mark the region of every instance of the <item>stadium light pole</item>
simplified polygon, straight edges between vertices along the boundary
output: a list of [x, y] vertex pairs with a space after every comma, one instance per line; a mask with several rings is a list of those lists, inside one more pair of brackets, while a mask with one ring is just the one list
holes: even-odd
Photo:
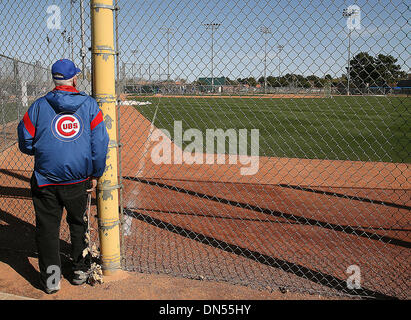
[[[351, 52], [350, 54], [351, 48], [351, 36], [352, 28], [350, 27], [348, 27], [349, 31], [348, 32], [348, 52], [347, 71], [347, 95], [350, 95], [350, 66]], [[350, 18], [350, 17], [358, 14], [358, 12], [356, 9], [352, 8], [345, 8], [347, 9], [343, 9], [343, 17]]]
[[50, 47], [51, 39], [48, 33], [46, 37], [47, 45], [47, 61], [48, 67], [51, 67], [52, 63], [50, 56]]
[[[266, 36], [265, 39], [264, 59], [264, 93], [266, 93], [267, 83], [266, 74], [267, 64], [266, 59], [267, 61], [267, 50], [268, 36]], [[266, 35], [271, 35], [272, 33], [269, 27], [261, 26], [260, 28], [260, 32], [263, 34], [263, 38]]]
[[205, 26], [207, 30], [210, 29], [211, 29], [211, 84], [212, 92], [214, 92], [214, 65], [213, 61], [214, 57], [214, 33], [221, 25], [221, 23], [207, 23], [203, 25]]
[[84, 18], [84, 9], [83, 0], [80, 0], [80, 11], [81, 31], [81, 50], [82, 70], [82, 75], [83, 79], [86, 79], [85, 70], [85, 60], [87, 52], [87, 48], [85, 46], [85, 37]]
[[67, 32], [65, 28], [61, 33], [62, 37], [62, 41], [63, 53], [63, 58], [65, 54], [66, 49], [65, 51], [66, 36], [66, 32]]
[[74, 56], [74, 49], [73, 32], [73, 13], [72, 15], [73, 6], [76, 1], [77, 0], [70, 0], [70, 42], [69, 42], [71, 49], [71, 59], [73, 62]]
[[174, 31], [173, 28], [169, 27], [161, 27], [163, 28], [159, 28], [167, 35], [167, 82], [171, 81], [170, 80], [170, 59], [169, 61], [170, 53], [170, 46], [169, 48], [170, 40], [170, 36], [173, 32]]
[[279, 79], [281, 76], [280, 66], [281, 64], [281, 52], [284, 48], [284, 46], [283, 45], [279, 45], [277, 46], [278, 52], [279, 63], [278, 65]]
[[136, 49], [131, 51], [133, 52], [132, 53], [134, 57], [132, 66], [132, 70], [133, 84], [133, 90], [135, 90], [135, 64], [137, 59], [136, 55], [138, 52], [138, 50]]

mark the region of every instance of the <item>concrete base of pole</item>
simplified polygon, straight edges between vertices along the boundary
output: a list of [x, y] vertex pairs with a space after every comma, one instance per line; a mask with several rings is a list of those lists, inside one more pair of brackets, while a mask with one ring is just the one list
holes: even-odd
[[103, 279], [104, 283], [108, 283], [109, 282], [122, 280], [127, 278], [131, 275], [129, 273], [121, 269], [116, 269], [114, 270], [103, 270]]

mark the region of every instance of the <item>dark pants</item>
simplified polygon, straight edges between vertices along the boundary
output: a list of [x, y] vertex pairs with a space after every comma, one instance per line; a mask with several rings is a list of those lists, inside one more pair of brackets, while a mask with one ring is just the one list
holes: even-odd
[[38, 187], [36, 179], [33, 173], [31, 180], [32, 197], [36, 216], [36, 241], [39, 259], [40, 279], [45, 283], [50, 275], [47, 271], [49, 266], [56, 266], [61, 269], [59, 240], [60, 230], [60, 224], [64, 207], [66, 208], [67, 214], [67, 221], [70, 231], [72, 249], [71, 256], [73, 260], [73, 270], [78, 270], [87, 271], [90, 266], [90, 255], [83, 257], [82, 253], [87, 246], [85, 234], [87, 230], [87, 219], [83, 219], [87, 208], [87, 190], [90, 186], [89, 180], [71, 185], [53, 185], [42, 187]]

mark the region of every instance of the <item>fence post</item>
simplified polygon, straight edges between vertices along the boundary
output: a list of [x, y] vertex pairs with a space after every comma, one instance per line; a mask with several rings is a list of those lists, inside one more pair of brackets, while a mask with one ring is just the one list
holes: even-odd
[[99, 232], [101, 253], [102, 267], [104, 275], [111, 275], [121, 269], [120, 256], [120, 235], [119, 204], [118, 191], [119, 187], [118, 180], [118, 164], [117, 160], [118, 154], [116, 111], [115, 80], [115, 52], [114, 47], [113, 12], [114, 8], [112, 0], [91, 0], [92, 51], [93, 81], [93, 95], [97, 101], [103, 113], [105, 123], [110, 139], [105, 171], [103, 175], [99, 180], [98, 185], [97, 197], [99, 225]]
[[21, 85], [19, 72], [18, 65], [18, 61], [17, 59], [13, 59], [13, 66], [14, 80], [15, 94], [15, 98], [17, 109], [17, 119], [21, 119], [21, 111], [20, 113], [21, 107], [20, 108], [21, 103]]

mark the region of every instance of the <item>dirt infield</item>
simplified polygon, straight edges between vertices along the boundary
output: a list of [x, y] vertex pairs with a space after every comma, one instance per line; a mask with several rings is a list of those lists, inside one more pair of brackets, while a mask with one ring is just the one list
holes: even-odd
[[8, 123], [5, 125], [0, 125], [0, 152], [1, 152], [9, 147], [15, 143], [17, 139], [17, 129], [18, 121], [15, 121]]
[[[37, 299], [52, 300], [70, 299], [81, 300], [184, 300], [190, 299], [197, 300], [213, 300], [217, 299], [242, 300], [284, 300], [327, 299], [323, 296], [287, 292], [283, 293], [276, 288], [267, 288], [259, 290], [244, 286], [235, 285], [224, 282], [206, 281], [167, 276], [167, 275], [130, 272], [119, 280], [105, 278], [104, 284], [93, 287], [88, 285], [78, 286], [69, 285], [67, 260], [63, 254], [63, 279], [61, 291], [54, 295], [48, 295], [40, 290], [38, 280], [38, 266], [36, 250], [34, 239], [34, 213], [30, 195], [29, 184], [33, 163], [32, 157], [21, 154], [16, 144], [0, 154], [0, 198], [0, 292]], [[66, 254], [70, 253], [68, 229], [63, 219], [60, 248], [62, 252]], [[141, 224], [143, 234], [153, 227]], [[151, 257], [156, 247], [150, 247]], [[95, 204], [91, 210], [96, 213]], [[96, 219], [93, 225], [96, 231]], [[160, 237], [155, 241], [161, 241]]]
[[[21, 154], [18, 149], [16, 144], [0, 154], [0, 198], [0, 292], [36, 299], [55, 300], [67, 299], [84, 300], [185, 300], [189, 299], [200, 300], [228, 299], [233, 300], [283, 300], [326, 299], [317, 295], [286, 293], [282, 293], [277, 290], [258, 290], [247, 287], [212, 281], [195, 280], [171, 277], [166, 275], [150, 274], [144, 274], [133, 272], [127, 273], [126, 277], [116, 280], [105, 278], [105, 283], [92, 287], [88, 285], [78, 286], [71, 286], [67, 280], [68, 272], [67, 260], [63, 254], [63, 275], [62, 290], [57, 294], [50, 296], [40, 290], [38, 282], [38, 266], [36, 250], [34, 239], [34, 216], [29, 187], [29, 181], [33, 164], [32, 157]], [[63, 221], [61, 235], [61, 251], [66, 254], [70, 252], [67, 226]], [[97, 212], [94, 204], [93, 213]], [[94, 229], [97, 222], [94, 220]]]

